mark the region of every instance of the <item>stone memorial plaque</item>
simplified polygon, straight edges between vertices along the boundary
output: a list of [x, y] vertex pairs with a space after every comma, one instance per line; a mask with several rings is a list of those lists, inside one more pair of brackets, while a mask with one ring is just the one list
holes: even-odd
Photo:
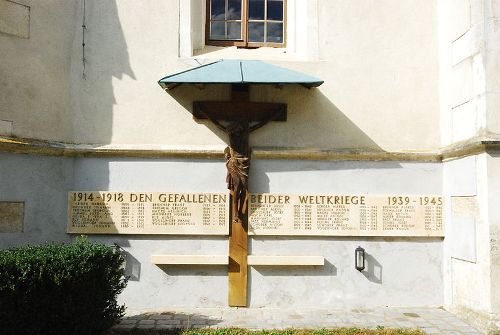
[[249, 234], [258, 235], [300, 235], [323, 236], [431, 236], [440, 237], [444, 236], [443, 217], [443, 200], [441, 196], [418, 196], [396, 195], [379, 196], [365, 195], [301, 195], [279, 194], [251, 194], [249, 201]]
[[68, 220], [67, 233], [96, 234], [179, 234], [202, 235], [229, 235], [228, 215], [230, 199], [229, 194], [220, 193], [181, 193], [139, 192], [68, 192]]
[[24, 202], [12, 202], [0, 201], [0, 233], [18, 233], [23, 232], [24, 210]]

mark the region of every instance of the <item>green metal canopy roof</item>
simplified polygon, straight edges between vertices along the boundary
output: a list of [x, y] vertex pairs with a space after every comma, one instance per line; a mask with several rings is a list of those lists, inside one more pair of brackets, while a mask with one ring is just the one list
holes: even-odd
[[158, 81], [161, 87], [165, 89], [170, 89], [182, 84], [271, 84], [275, 85], [290, 84], [299, 84], [308, 88], [321, 86], [323, 81], [315, 77], [270, 64], [261, 61], [249, 60], [221, 60], [204, 65], [191, 69], [164, 77]]

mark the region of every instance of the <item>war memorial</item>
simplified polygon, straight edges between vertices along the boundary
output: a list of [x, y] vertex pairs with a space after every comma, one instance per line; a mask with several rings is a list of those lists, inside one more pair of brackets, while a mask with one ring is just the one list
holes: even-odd
[[500, 331], [500, 98], [500, 0], [361, 0], [241, 0], [117, 1], [78, 0], [64, 1], [0, 0], [0, 248], [57, 241], [66, 243], [81, 235], [108, 245], [117, 244], [126, 255], [126, 272], [130, 280], [120, 299], [130, 312], [207, 308], [243, 311], [272, 309], [307, 311], [312, 309], [367, 310], [374, 308], [442, 308], [487, 334]]

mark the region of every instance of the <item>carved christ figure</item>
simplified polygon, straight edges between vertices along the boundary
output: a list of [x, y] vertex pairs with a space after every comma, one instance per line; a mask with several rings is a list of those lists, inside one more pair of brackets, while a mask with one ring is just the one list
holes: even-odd
[[230, 144], [224, 151], [224, 155], [226, 160], [227, 174], [226, 180], [228, 189], [230, 190], [233, 197], [233, 201], [235, 213], [233, 215], [233, 222], [242, 223], [247, 210], [248, 190], [248, 182], [250, 163], [249, 133], [265, 125], [270, 120], [264, 120], [253, 125], [249, 126], [248, 122], [242, 121], [231, 122], [227, 127], [216, 120], [209, 118], [214, 124], [228, 134]]
[[234, 209], [236, 212], [235, 218], [240, 224], [242, 221], [242, 215], [246, 212], [246, 208], [248, 193], [248, 176], [250, 164], [249, 158], [238, 153], [230, 147], [227, 147], [224, 152], [226, 160], [227, 174], [226, 180], [228, 189], [232, 191], [233, 196], [233, 200], [235, 204]]
[[248, 180], [250, 164], [248, 139], [250, 130], [247, 122], [234, 122], [225, 127], [225, 131], [229, 137], [229, 146], [225, 149], [224, 154], [226, 159], [227, 175], [226, 179], [227, 185], [233, 196], [234, 211], [233, 220], [242, 223], [243, 217], [246, 212], [248, 189]]

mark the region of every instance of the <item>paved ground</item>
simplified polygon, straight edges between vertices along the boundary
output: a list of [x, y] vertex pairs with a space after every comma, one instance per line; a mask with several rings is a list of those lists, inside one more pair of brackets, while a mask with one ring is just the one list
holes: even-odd
[[154, 312], [137, 315], [129, 315], [123, 319], [121, 323], [112, 329], [112, 334], [124, 334], [137, 331], [141, 329], [156, 331], [177, 328], [187, 329], [192, 328], [207, 328], [238, 327], [252, 329], [316, 328], [351, 327], [361, 327], [374, 328], [381, 326], [388, 328], [419, 328], [429, 334], [483, 334], [444, 309], [435, 308], [385, 308], [349, 310], [350, 311], [338, 310], [310, 309], [306, 310], [267, 309], [259, 309], [215, 308], [213, 309], [190, 309], [160, 312]]

